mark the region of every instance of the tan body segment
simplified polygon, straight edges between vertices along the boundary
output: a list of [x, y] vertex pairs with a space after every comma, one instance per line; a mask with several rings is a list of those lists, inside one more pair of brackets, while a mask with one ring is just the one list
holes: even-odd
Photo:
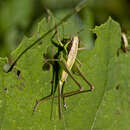
[[[78, 48], [79, 41], [79, 37], [78, 36], [74, 36], [71, 42], [72, 42], [72, 46], [68, 55], [67, 61], [66, 64], [68, 68], [69, 72], [70, 71], [74, 63], [77, 56]], [[61, 78], [61, 81], [62, 83], [66, 81], [68, 74], [68, 73], [63, 70]]]

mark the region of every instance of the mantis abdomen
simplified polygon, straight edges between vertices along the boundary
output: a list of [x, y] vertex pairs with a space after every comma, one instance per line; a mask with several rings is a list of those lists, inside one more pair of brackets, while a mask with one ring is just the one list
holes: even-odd
[[[70, 49], [69, 52], [66, 63], [66, 65], [69, 71], [70, 71], [74, 63], [77, 56], [78, 48], [79, 41], [79, 37], [78, 36], [74, 36], [76, 37], [73, 37], [71, 42], [69, 43], [72, 44]], [[63, 82], [65, 82], [67, 78], [68, 74], [67, 72], [63, 70], [61, 77], [61, 79], [60, 83], [61, 81], [60, 86], [64, 85], [63, 84]]]

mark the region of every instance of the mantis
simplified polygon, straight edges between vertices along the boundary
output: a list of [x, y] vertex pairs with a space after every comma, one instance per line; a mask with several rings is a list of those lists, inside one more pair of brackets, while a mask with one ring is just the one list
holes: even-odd
[[[63, 102], [65, 109], [66, 107], [66, 105], [65, 98], [68, 97], [81, 93], [87, 92], [91, 92], [94, 88], [94, 87], [84, 76], [80, 70], [78, 65], [74, 63], [78, 63], [77, 56], [79, 41], [79, 37], [77, 36], [72, 37], [74, 38], [66, 39], [61, 40], [63, 41], [58, 40], [58, 44], [53, 41], [53, 39], [56, 33], [52, 36], [51, 42], [52, 40], [53, 45], [57, 47], [58, 49], [58, 50], [55, 54], [50, 57], [48, 57], [46, 53], [46, 55], [44, 55], [45, 59], [45, 64], [47, 65], [51, 65], [53, 69], [52, 81], [51, 94], [46, 97], [44, 97], [39, 100], [37, 100], [33, 110], [35, 112], [38, 105], [43, 101], [52, 99], [52, 101], [56, 98], [58, 98], [58, 105], [59, 115], [59, 119], [62, 119], [62, 108], [61, 101], [63, 98]], [[65, 16], [62, 20], [49, 30], [45, 33], [38, 39], [35, 41], [29, 46], [20, 54], [19, 54], [11, 65], [7, 65], [5, 71], [7, 73], [12, 71], [12, 70], [19, 60], [24, 54], [26, 52], [31, 48], [41, 41], [43, 39], [54, 30], [72, 16], [80, 11], [87, 6], [86, 1], [87, 0], [82, 0], [75, 8], [72, 12]], [[65, 83], [68, 76], [69, 75], [72, 79], [75, 82], [79, 88], [78, 90], [69, 92], [67, 93], [63, 93]], [[78, 72], [78, 73], [82, 78], [90, 87], [90, 89], [88, 90], [83, 90], [83, 88], [80, 84], [74, 77], [71, 71], [73, 67], [74, 66], [75, 66]], [[54, 95], [57, 89], [58, 89], [58, 96], [56, 96]]]
[[[65, 98], [73, 95], [85, 92], [89, 92], [94, 90], [94, 86], [87, 80], [80, 70], [78, 64], [76, 64], [76, 62], [79, 63], [77, 59], [78, 48], [79, 44], [79, 37], [77, 36], [75, 36], [69, 39], [63, 39], [61, 42], [59, 38], [57, 39], [58, 43], [54, 42], [53, 39], [57, 32], [55, 32], [51, 40], [53, 45], [57, 47], [58, 49], [58, 51], [53, 55], [53, 53], [52, 52], [55, 52], [53, 50], [51, 51], [51, 55], [47, 53], [48, 54], [44, 54], [44, 56], [45, 60], [44, 65], [49, 66], [51, 65], [53, 70], [52, 83], [51, 91], [50, 95], [47, 96], [40, 99], [41, 100], [36, 100], [36, 105], [35, 103], [34, 109], [33, 111], [35, 112], [38, 105], [42, 102], [46, 100], [52, 99], [52, 102], [54, 98], [58, 97], [58, 103], [59, 119], [62, 119], [62, 111], [61, 98], [63, 99], [63, 103], [65, 108], [66, 108], [66, 105]], [[78, 90], [67, 93], [64, 94], [63, 92], [65, 83], [68, 76], [68, 74], [71, 78], [76, 84], [79, 88]], [[83, 90], [83, 88], [80, 84], [74, 77], [71, 70], [73, 67], [74, 66], [75, 66], [79, 75], [80, 75], [85, 82], [89, 85], [90, 89], [88, 90]], [[58, 88], [58, 96], [54, 96], [55, 93]]]

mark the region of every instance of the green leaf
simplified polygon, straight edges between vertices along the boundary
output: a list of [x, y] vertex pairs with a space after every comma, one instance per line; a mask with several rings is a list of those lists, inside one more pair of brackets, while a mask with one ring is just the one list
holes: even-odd
[[[95, 119], [92, 126], [93, 130], [101, 129], [110, 130], [121, 130], [123, 129], [128, 130], [130, 129], [129, 124], [130, 123], [129, 118], [130, 112], [129, 114], [129, 110], [130, 104], [129, 106], [130, 92], [130, 80], [129, 82], [130, 75], [130, 71], [129, 73], [130, 67], [130, 54], [126, 54], [122, 55], [118, 58], [114, 58], [113, 63], [110, 64], [109, 67], [110, 72], [108, 72], [108, 79], [109, 79], [106, 85], [106, 91], [102, 98], [102, 100], [98, 109], [96, 113]], [[111, 72], [112, 70], [113, 72], [113, 73]]]
[[[15, 67], [12, 72], [8, 73], [3, 72], [3, 66], [8, 63], [7, 58], [1, 58], [0, 61], [0, 125], [0, 129], [9, 130], [19, 129], [20, 130], [30, 130], [34, 129], [38, 130], [43, 129], [48, 130], [52, 130], [56, 129], [59, 130], [63, 129], [76, 130], [82, 129], [93, 130], [101, 129], [100, 130], [112, 129], [116, 130], [122, 130], [124, 125], [126, 130], [129, 129], [128, 122], [128, 85], [130, 74], [128, 71], [130, 54], [126, 54], [119, 56], [118, 58], [116, 54], [119, 47], [120, 47], [121, 35], [120, 27], [118, 23], [109, 18], [106, 23], [94, 29], [93, 32], [95, 32], [97, 36], [94, 49], [88, 53], [86, 50], [79, 53], [78, 57], [82, 64], [82, 71], [86, 78], [94, 84], [95, 88], [94, 92], [81, 94], [66, 98], [68, 109], [66, 110], [63, 109], [63, 119], [61, 120], [58, 119], [58, 107], [57, 100], [54, 100], [53, 111], [53, 120], [50, 120], [51, 106], [51, 100], [41, 103], [38, 107], [37, 111], [32, 115], [32, 112], [36, 99], [39, 99], [50, 94], [51, 87], [51, 83], [52, 71], [42, 71], [43, 59], [43, 54], [47, 49], [48, 46], [52, 44], [50, 40], [52, 34], [48, 35], [42, 42], [32, 48], [23, 55], [20, 59]], [[29, 45], [50, 28], [51, 24], [47, 23], [44, 18], [39, 24], [37, 32], [30, 38], [25, 37], [19, 47], [15, 51], [11, 53], [12, 61]], [[65, 92], [69, 92], [78, 88], [69, 76], [65, 85]], [[89, 86], [85, 84], [80, 76], [75, 76], [78, 81], [84, 86], [84, 89], [89, 89]], [[120, 84], [119, 88], [116, 86]]]

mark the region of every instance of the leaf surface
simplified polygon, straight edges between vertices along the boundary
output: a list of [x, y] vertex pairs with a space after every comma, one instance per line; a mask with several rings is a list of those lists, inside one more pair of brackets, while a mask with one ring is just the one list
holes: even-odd
[[[58, 109], [57, 100], [54, 100], [53, 111], [53, 120], [50, 120], [51, 106], [51, 100], [41, 103], [38, 107], [37, 111], [33, 115], [32, 112], [36, 99], [39, 99], [50, 94], [52, 73], [51, 71], [42, 71], [43, 57], [43, 53], [45, 53], [48, 46], [53, 44], [50, 41], [52, 34], [49, 35], [38, 44], [25, 53], [20, 59], [15, 67], [12, 72], [8, 73], [3, 73], [3, 67], [7, 62], [7, 58], [1, 58], [0, 61], [0, 122], [0, 128], [4, 130], [12, 130], [16, 129], [23, 130], [31, 130], [35, 129], [38, 130], [42, 129], [49, 130], [87, 130], [95, 130], [99, 129], [102, 130], [111, 129], [118, 130], [122, 130], [124, 125], [126, 130], [129, 129], [128, 122], [128, 112], [129, 104], [128, 100], [129, 94], [128, 92], [129, 88], [129, 81], [130, 75], [129, 71], [130, 57], [129, 53], [117, 57], [117, 51], [120, 46], [121, 38], [121, 34], [120, 27], [118, 23], [109, 18], [106, 23], [98, 27], [96, 27], [93, 31], [97, 36], [93, 50], [88, 53], [87, 50], [79, 52], [78, 58], [82, 63], [81, 69], [86, 78], [95, 86], [95, 90], [90, 93], [79, 94], [68, 98], [66, 100], [68, 108], [67, 110], [63, 110], [63, 119], [61, 120], [58, 119]], [[49, 29], [52, 23], [46, 23], [48, 22], [44, 19], [39, 23], [37, 32], [30, 38], [25, 37], [19, 47], [15, 51], [11, 53], [11, 59], [13, 60], [29, 45]], [[69, 92], [78, 88], [69, 76], [65, 86], [65, 92]], [[84, 86], [84, 89], [89, 89], [89, 87], [80, 77], [75, 75], [76, 79]], [[21, 73], [19, 75], [17, 70]]]

